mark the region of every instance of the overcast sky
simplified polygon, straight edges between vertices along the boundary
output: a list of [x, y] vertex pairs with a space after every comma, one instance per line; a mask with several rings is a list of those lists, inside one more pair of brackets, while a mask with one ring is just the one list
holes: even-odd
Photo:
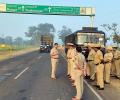
[[[25, 37], [24, 32], [26, 32], [27, 31], [29, 26], [37, 25], [40, 23], [49, 23], [54, 24], [54, 25], [57, 30], [57, 31], [61, 30], [62, 26], [65, 25], [70, 28], [74, 31], [81, 29], [82, 26], [90, 26], [90, 19], [89, 17], [77, 16], [58, 16], [48, 15], [50, 16], [44, 15], [36, 15], [10, 14], [0, 14], [0, 36], [4, 36], [8, 35], [16, 37], [18, 36]], [[107, 23], [112, 24], [110, 23], [117, 22], [119, 25], [120, 23], [120, 0], [0, 0], [1, 3], [5, 3], [20, 4], [31, 4], [44, 5], [61, 6], [70, 6], [87, 7], [95, 7], [96, 9], [96, 14], [95, 18], [94, 25], [95, 26], [99, 27], [99, 29], [104, 30], [99, 26], [102, 24]]]

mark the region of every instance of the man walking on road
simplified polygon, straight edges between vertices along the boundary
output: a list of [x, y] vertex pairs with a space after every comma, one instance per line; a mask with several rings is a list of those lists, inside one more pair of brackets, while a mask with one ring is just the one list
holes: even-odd
[[51, 50], [50, 54], [51, 58], [52, 70], [51, 75], [51, 79], [56, 79], [56, 71], [58, 62], [59, 56], [57, 48], [58, 48], [58, 43], [55, 43], [52, 49]]

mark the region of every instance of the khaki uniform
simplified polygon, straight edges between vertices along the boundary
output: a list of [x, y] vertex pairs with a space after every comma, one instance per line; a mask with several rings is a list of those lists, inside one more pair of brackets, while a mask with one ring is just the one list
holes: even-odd
[[76, 49], [71, 49], [71, 55], [72, 59], [70, 59], [71, 73], [70, 71], [72, 80], [75, 80], [75, 74], [76, 76], [75, 71], [75, 66], [76, 68], [75, 61], [76, 53]]
[[[115, 60], [113, 59], [112, 62], [111, 67], [111, 75], [115, 76], [116, 74], [116, 69], [115, 64]], [[114, 53], [113, 51], [112, 55], [113, 53], [113, 57], [114, 58]]]
[[120, 77], [120, 51], [116, 50], [114, 53], [114, 59], [116, 71], [116, 76], [119, 77]]
[[101, 51], [99, 50], [98, 50], [95, 55], [94, 60], [94, 64], [96, 65], [96, 69], [97, 81], [97, 85], [101, 87], [99, 88], [104, 88], [104, 82], [103, 78], [104, 66], [102, 62], [101, 62], [103, 59], [103, 55]]
[[110, 83], [110, 72], [111, 66], [111, 62], [113, 58], [113, 56], [112, 52], [108, 52], [110, 53], [106, 53], [104, 56], [104, 59], [105, 69], [104, 73], [105, 72], [104, 74], [104, 78], [105, 82]]
[[94, 61], [95, 53], [96, 53], [94, 49], [91, 49], [88, 56], [87, 61], [88, 59], [88, 64], [90, 68], [90, 77], [92, 77], [91, 79], [94, 80], [95, 79], [94, 75], [93, 78], [92, 76], [95, 72], [95, 66]]
[[56, 78], [56, 71], [59, 57], [58, 52], [58, 51], [54, 46], [51, 50], [50, 54], [51, 56], [51, 61], [52, 67], [51, 78]]
[[76, 82], [76, 89], [77, 93], [76, 94], [76, 98], [79, 100], [82, 98], [83, 92], [83, 77], [86, 70], [86, 63], [84, 55], [80, 53], [77, 53], [75, 62], [76, 66], [75, 70], [76, 76], [76, 80], [75, 78]]
[[72, 58], [71, 51], [73, 50], [69, 49], [68, 48], [67, 57], [67, 65], [68, 63], [67, 68], [68, 68], [67, 71], [67, 75], [71, 75], [71, 63], [70, 62]]

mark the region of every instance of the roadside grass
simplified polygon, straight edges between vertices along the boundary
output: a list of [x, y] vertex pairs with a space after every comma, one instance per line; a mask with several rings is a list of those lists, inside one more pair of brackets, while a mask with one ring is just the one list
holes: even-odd
[[25, 47], [21, 46], [14, 46], [16, 45], [12, 46], [12, 48], [0, 48], [0, 61], [14, 57], [18, 55], [23, 54], [27, 52], [31, 51], [37, 48], [38, 47], [32, 46], [23, 46]]

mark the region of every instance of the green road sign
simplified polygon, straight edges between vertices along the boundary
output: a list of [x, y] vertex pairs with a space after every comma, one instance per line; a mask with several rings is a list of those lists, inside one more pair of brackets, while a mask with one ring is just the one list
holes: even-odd
[[23, 13], [36, 14], [51, 15], [64, 15], [79, 16], [94, 16], [95, 14], [95, 9], [91, 7], [77, 7], [61, 6], [50, 6], [34, 5], [30, 5], [14, 4], [0, 4], [0, 12], [17, 13]]

